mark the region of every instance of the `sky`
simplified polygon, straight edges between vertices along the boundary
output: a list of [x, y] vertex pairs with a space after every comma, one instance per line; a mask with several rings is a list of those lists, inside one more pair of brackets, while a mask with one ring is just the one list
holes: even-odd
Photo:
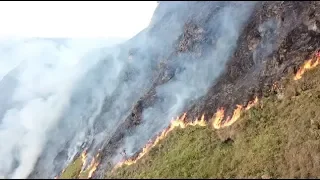
[[157, 5], [157, 1], [86, 1], [82, 2], [62, 1], [12, 1], [14, 2], [6, 1], [0, 1], [0, 38], [7, 37], [34, 37], [57, 38], [94, 38], [109, 37], [130, 38], [135, 35], [148, 25], [155, 9]]

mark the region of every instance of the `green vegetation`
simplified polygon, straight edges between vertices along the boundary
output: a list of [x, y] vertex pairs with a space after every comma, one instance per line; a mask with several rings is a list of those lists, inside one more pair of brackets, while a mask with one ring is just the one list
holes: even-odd
[[87, 168], [85, 171], [81, 172], [82, 164], [83, 166], [82, 162], [81, 157], [79, 157], [73, 162], [75, 163], [70, 164], [66, 169], [61, 175], [59, 178], [60, 179], [85, 179], [89, 176], [90, 168]]
[[[284, 89], [278, 90], [278, 94], [271, 95], [260, 100], [258, 105], [242, 114], [240, 119], [233, 126], [220, 130], [214, 130], [210, 127], [189, 127], [172, 131], [167, 138], [162, 141], [145, 156], [134, 165], [121, 167], [114, 172], [106, 172], [106, 178], [259, 178], [261, 177], [266, 178], [270, 177], [275, 178], [320, 178], [320, 68], [309, 71], [299, 81], [293, 81], [293, 76], [279, 82]], [[79, 157], [74, 163], [73, 162], [59, 178], [78, 178], [82, 165], [81, 159]], [[86, 172], [82, 172], [80, 177], [87, 177]], [[233, 141], [224, 141], [229, 138], [233, 139]]]
[[[210, 127], [189, 127], [185, 129], [178, 129], [170, 133], [170, 135], [160, 143], [134, 165], [121, 167], [114, 172], [106, 172], [106, 178], [262, 178], [320, 178], [320, 68], [308, 71], [304, 74], [302, 79], [293, 82], [293, 76], [283, 80], [279, 83], [285, 88], [278, 90], [278, 94], [273, 94], [260, 100], [258, 105], [242, 114], [240, 119], [233, 126], [220, 130], [214, 130]], [[234, 139], [232, 141], [224, 141], [228, 138]]]
[[89, 175], [89, 173], [91, 169], [89, 168], [84, 171], [80, 173], [79, 178], [80, 179], [87, 179]]
[[80, 172], [82, 167], [82, 161], [80, 157], [78, 158], [73, 162], [75, 163], [70, 164], [66, 169], [61, 175], [59, 178], [60, 179], [74, 179], [78, 178]]

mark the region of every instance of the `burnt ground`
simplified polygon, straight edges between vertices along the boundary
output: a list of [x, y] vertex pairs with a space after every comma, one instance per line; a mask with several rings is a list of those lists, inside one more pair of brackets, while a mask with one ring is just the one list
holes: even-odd
[[[190, 106], [185, 108], [187, 113], [187, 119], [191, 120], [205, 114], [206, 119], [210, 119], [219, 107], [226, 107], [226, 114], [231, 114], [236, 104], [245, 104], [255, 96], [267, 96], [277, 91], [272, 90], [272, 85], [286, 75], [294, 74], [298, 68], [306, 59], [311, 57], [313, 53], [320, 45], [320, 17], [319, 2], [314, 2], [306, 1], [302, 2], [284, 1], [276, 2], [261, 2], [257, 3], [255, 9], [243, 30], [238, 40], [237, 47], [233, 55], [229, 60], [224, 71], [208, 91], [207, 94], [199, 99]], [[201, 56], [201, 49], [205, 48], [214, 42], [214, 37], [210, 37], [210, 32], [205, 24], [214, 14], [214, 9], [204, 17], [201, 23], [193, 23], [192, 20], [185, 24], [183, 33], [176, 44], [176, 50], [163, 61], [155, 75], [151, 88], [148, 91], [134, 106], [130, 115], [129, 115], [108, 144], [103, 150], [103, 156], [102, 163], [105, 164], [120, 145], [122, 140], [126, 133], [141, 123], [142, 113], [144, 109], [153, 105], [157, 99], [155, 91], [156, 87], [169, 81], [174, 77], [174, 71], [169, 64], [179, 53], [188, 51], [195, 56]], [[95, 178], [103, 177], [103, 173], [107, 167], [100, 166]], [[207, 3], [209, 7], [211, 2], [200, 2]]]
[[[216, 84], [212, 86], [206, 95], [189, 109], [187, 111], [187, 117], [193, 119], [204, 113], [209, 117], [213, 116], [217, 108], [223, 106], [231, 113], [236, 104], [244, 104], [255, 96], [268, 96], [273, 83], [277, 81], [282, 77], [288, 74], [296, 72], [298, 68], [319, 46], [319, 34], [306, 25], [315, 18], [317, 2], [264, 2], [257, 9], [238, 41], [238, 48], [228, 63], [224, 74], [220, 76]], [[257, 29], [260, 25], [272, 18], [274, 18], [279, 27], [269, 34], [262, 36]], [[274, 39], [274, 42], [271, 42], [274, 48], [273, 52], [268, 53], [267, 48], [263, 47], [268, 39]]]

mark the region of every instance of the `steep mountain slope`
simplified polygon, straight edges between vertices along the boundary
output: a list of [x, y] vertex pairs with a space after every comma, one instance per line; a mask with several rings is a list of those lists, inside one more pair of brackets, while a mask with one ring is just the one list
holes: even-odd
[[247, 111], [241, 114], [241, 118], [231, 126], [227, 128], [219, 130], [213, 130], [211, 126], [203, 127], [189, 127], [173, 131], [162, 141], [152, 149], [142, 158], [135, 164], [128, 166], [125, 165], [113, 172], [108, 172], [105, 178], [320, 178], [320, 172], [319, 160], [320, 156], [320, 115], [318, 110], [320, 106], [319, 100], [320, 96], [320, 85], [319, 81], [320, 75], [320, 68], [305, 73], [302, 78], [296, 81], [290, 76], [277, 83], [277, 87], [270, 95], [259, 100], [259, 104]]
[[[320, 13], [319, 8], [319, 2], [302, 2], [278, 1], [271, 2], [160, 2], [150, 26], [140, 34], [123, 46], [126, 50], [120, 55], [127, 56], [136, 64], [152, 61], [152, 76], [142, 88], [141, 95], [128, 114], [111, 135], [99, 151], [99, 165], [93, 177], [102, 178], [106, 170], [110, 170], [121, 158], [120, 152], [125, 149], [128, 156], [137, 157], [141, 149], [148, 141], [168, 125], [172, 117], [186, 112], [186, 121], [191, 121], [205, 114], [204, 119], [210, 120], [221, 106], [225, 109], [225, 121], [227, 116], [231, 116], [237, 104], [245, 105], [255, 97], [269, 96], [273, 91], [273, 84], [284, 77], [291, 77], [297, 72], [298, 68], [305, 60], [314, 56], [313, 52], [318, 48], [320, 43], [319, 28]], [[289, 138], [282, 134], [270, 135], [273, 131], [260, 129], [256, 132], [257, 125], [252, 122], [256, 115], [245, 115], [241, 121], [254, 124], [236, 125], [227, 130], [222, 130], [218, 133], [223, 141], [236, 136], [242, 137], [229, 146], [219, 142], [216, 137], [193, 140], [188, 138], [212, 136], [217, 131], [202, 130], [196, 131], [192, 128], [185, 130], [191, 134], [186, 138], [184, 130], [176, 132], [157, 149], [168, 148], [157, 153], [153, 149], [149, 156], [140, 164], [119, 171], [118, 177], [138, 177], [133, 171], [141, 172], [141, 177], [189, 177], [193, 176], [208, 177], [241, 177], [260, 176], [266, 171], [271, 172], [270, 176], [281, 177], [285, 176], [281, 170], [270, 171], [273, 163], [265, 169], [258, 169], [255, 173], [252, 169], [240, 168], [239, 164], [247, 158], [248, 164], [244, 163], [242, 167], [252, 168], [248, 155], [241, 154], [250, 146], [245, 142], [261, 141], [249, 133], [267, 133], [260, 136], [262, 142], [275, 138]], [[220, 157], [223, 152], [228, 157], [238, 151], [235, 147], [242, 149], [231, 165], [215, 166], [216, 163], [229, 163], [218, 158], [214, 160], [209, 158], [201, 167], [213, 166], [223, 168], [201, 174], [188, 172], [191, 167], [197, 167], [195, 162], [207, 157], [202, 155], [211, 151], [216, 153], [209, 157]], [[266, 110], [255, 108], [249, 112], [259, 111], [258, 119], [264, 119], [263, 123], [276, 123], [269, 129], [280, 127], [277, 120], [270, 121], [284, 116], [269, 117], [272, 103], [270, 98], [261, 100], [270, 104]], [[213, 146], [198, 146], [203, 148], [200, 153], [192, 155], [193, 142], [203, 144], [209, 143]], [[283, 166], [290, 169], [290, 177], [295, 177], [293, 167], [289, 166]], [[309, 175], [313, 177], [319, 175], [309, 168]], [[186, 154], [176, 155], [183, 148], [187, 148]], [[189, 159], [194, 156], [195, 161], [191, 161], [185, 166], [181, 166]], [[279, 151], [284, 150], [277, 145], [271, 147]], [[264, 163], [264, 160], [253, 162], [259, 168], [258, 163]], [[266, 155], [271, 152], [262, 151], [260, 155]], [[77, 172], [81, 170], [82, 163], [79, 163]], [[287, 142], [278, 142], [284, 146], [288, 146]], [[302, 172], [296, 176], [305, 177]], [[158, 163], [169, 165], [160, 167]], [[176, 166], [183, 169], [175, 171]], [[186, 145], [190, 143], [190, 151]], [[226, 173], [226, 169], [230, 170], [230, 174]], [[156, 163], [150, 164], [149, 159]], [[144, 42], [148, 46], [141, 46]], [[79, 177], [76, 172], [74, 177]], [[176, 148], [172, 146], [178, 144]]]

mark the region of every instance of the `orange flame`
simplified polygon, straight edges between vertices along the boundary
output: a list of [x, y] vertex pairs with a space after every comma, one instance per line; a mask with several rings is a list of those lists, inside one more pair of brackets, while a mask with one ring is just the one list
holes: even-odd
[[230, 119], [230, 116], [228, 116], [226, 121], [222, 125], [220, 128], [226, 127], [231, 125], [235, 122], [240, 118], [241, 112], [243, 108], [243, 106], [239, 105], [237, 105], [237, 107], [234, 111], [232, 116]]
[[315, 62], [313, 64], [312, 60], [314, 59], [310, 59], [305, 62], [301, 68], [300, 66], [300, 68], [294, 77], [294, 80], [298, 80], [302, 78], [302, 76], [306, 71], [307, 70], [315, 68], [320, 62], [320, 58], [317, 57]]
[[204, 113], [199, 121], [197, 118], [195, 121], [188, 123], [188, 125], [193, 126], [197, 126], [195, 125], [202, 126], [206, 126], [207, 125], [205, 120], [204, 117], [205, 119]]
[[[87, 150], [84, 150], [81, 155], [82, 166], [85, 164], [87, 156]], [[83, 172], [84, 168], [82, 168], [82, 171], [81, 169], [80, 173]]]
[[[100, 154], [100, 150], [99, 148], [99, 153], [93, 158], [89, 167], [85, 169], [84, 167], [82, 169], [79, 174], [79, 178], [81, 174], [81, 173], [88, 169], [90, 169], [88, 173], [88, 178], [91, 178], [93, 174], [96, 170], [98, 165], [99, 165], [99, 162], [96, 162], [96, 158], [98, 158]], [[85, 164], [87, 156], [87, 150], [84, 150], [81, 154], [81, 155], [82, 166], [86, 165]], [[66, 168], [62, 170], [61, 174], [65, 172]], [[59, 178], [58, 174], [54, 179], [58, 179]]]
[[91, 178], [93, 174], [96, 170], [99, 164], [99, 163], [96, 159], [99, 157], [100, 153], [98, 153], [95, 158], [94, 157], [91, 163], [90, 168], [88, 175], [88, 178]]
[[251, 108], [256, 104], [258, 103], [258, 97], [254, 97], [256, 98], [252, 101], [249, 101], [249, 102], [246, 107], [245, 110], [249, 110]]
[[236, 105], [237, 107], [234, 111], [232, 116], [230, 119], [229, 115], [224, 123], [222, 123], [222, 121], [224, 117], [224, 109], [222, 108], [218, 109], [218, 110], [215, 115], [215, 117], [213, 120], [213, 127], [216, 129], [218, 129], [230, 126], [240, 118], [241, 112], [244, 110], [242, 109], [248, 110], [254, 106], [254, 105], [258, 103], [258, 97], [254, 97], [256, 98], [252, 101], [249, 101], [246, 107], [245, 108], [241, 105]]
[[[124, 164], [129, 165], [133, 164], [143, 156], [153, 147], [158, 144], [158, 142], [164, 138], [171, 131], [175, 128], [177, 127], [184, 128], [189, 125], [193, 126], [198, 125], [202, 126], [206, 126], [205, 120], [204, 119], [204, 115], [202, 115], [200, 122], [197, 118], [195, 122], [186, 123], [184, 121], [186, 114], [185, 112], [183, 116], [180, 120], [179, 117], [170, 124], [169, 128], [166, 129], [158, 136], [157, 137], [153, 143], [149, 143], [144, 147], [142, 151], [138, 156], [138, 157], [134, 159], [130, 158], [124, 161], [117, 164], [114, 169], [118, 168]], [[232, 117], [227, 117], [227, 119], [222, 125], [222, 121], [224, 117], [224, 108], [219, 108], [216, 113], [212, 123], [214, 128], [218, 129], [232, 125], [235, 122], [240, 118], [241, 112], [243, 109], [248, 110], [258, 103], [258, 97], [254, 97], [256, 98], [252, 101], [250, 101], [244, 109], [242, 105], [237, 105], [237, 107], [234, 111]], [[298, 80], [302, 78], [302, 76], [306, 71], [307, 70], [315, 68], [320, 62], [320, 58], [318, 57], [317, 57], [315, 62], [312, 62], [313, 58], [306, 61], [300, 69], [299, 69], [294, 78], [294, 80]], [[277, 88], [277, 84], [273, 84], [273, 88], [275, 89]]]
[[87, 151], [85, 150], [81, 155], [81, 159], [84, 164], [86, 161], [87, 155]]
[[[148, 142], [136, 158], [130, 158], [124, 161], [119, 162], [114, 168], [113, 170], [117, 169], [123, 165], [131, 165], [135, 163], [140, 159], [147, 153], [163, 139], [168, 135], [170, 131], [174, 130], [176, 128], [180, 128], [184, 129], [188, 126], [194, 126], [198, 125], [201, 126], [205, 126], [207, 125], [204, 114], [202, 115], [200, 120], [196, 119], [195, 121], [191, 122], [185, 122], [186, 114], [185, 112], [181, 118], [177, 117], [176, 119], [171, 121], [171, 123], [168, 128], [167, 128], [160, 133], [153, 142]], [[219, 108], [217, 111], [213, 120], [213, 128], [218, 129], [232, 125], [237, 120], [240, 118], [241, 112], [243, 109], [247, 110], [254, 106], [258, 101], [258, 97], [254, 97], [256, 98], [254, 100], [249, 102], [248, 104], [244, 109], [242, 105], [237, 105], [237, 107], [234, 111], [232, 117], [227, 117], [227, 120], [222, 125], [222, 121], [224, 117], [224, 108]]]
[[224, 117], [224, 108], [219, 108], [216, 113], [215, 116], [215, 118], [213, 120], [213, 126], [215, 129], [219, 129], [221, 127], [221, 123]]
[[188, 126], [195, 126], [197, 125], [202, 126], [206, 126], [206, 122], [204, 118], [204, 113], [199, 121], [197, 118], [195, 121], [191, 122], [185, 122], [186, 114], [185, 112], [181, 118], [177, 117], [176, 119], [171, 121], [171, 123], [168, 128], [167, 128], [160, 133], [153, 142], [150, 142], [146, 144], [146, 145], [138, 155], [136, 158], [130, 158], [124, 161], [120, 162], [116, 165], [114, 169], [120, 167], [125, 164], [126, 165], [131, 165], [135, 163], [140, 159], [147, 153], [163, 139], [173, 130], [176, 128], [181, 128], [183, 129], [187, 127]]

